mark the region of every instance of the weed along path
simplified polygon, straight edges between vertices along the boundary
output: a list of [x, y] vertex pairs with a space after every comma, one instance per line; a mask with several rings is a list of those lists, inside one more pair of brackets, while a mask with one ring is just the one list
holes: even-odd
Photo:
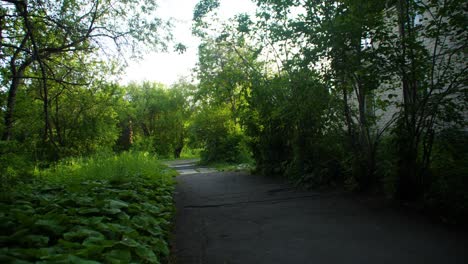
[[384, 207], [373, 207], [358, 201], [355, 197], [339, 193], [322, 193], [310, 191], [299, 191], [281, 181], [240, 172], [204, 172], [194, 165], [193, 160], [170, 165], [182, 172], [178, 177], [175, 197], [177, 209], [173, 250], [177, 264], [230, 264], [235, 263], [250, 264], [276, 263], [274, 264], [342, 263], [468, 263], [468, 237], [427, 221], [417, 216], [409, 216]]

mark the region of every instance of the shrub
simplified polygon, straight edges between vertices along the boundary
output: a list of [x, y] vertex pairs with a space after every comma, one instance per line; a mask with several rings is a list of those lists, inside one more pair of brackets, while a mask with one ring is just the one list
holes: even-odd
[[250, 161], [250, 157], [251, 155], [248, 149], [248, 142], [247, 138], [242, 131], [239, 125], [234, 121], [229, 109], [213, 107], [214, 108], [203, 109], [194, 119], [191, 125], [192, 141], [202, 142], [203, 149], [200, 154], [202, 163], [217, 163], [221, 162], [234, 163], [245, 163]]
[[433, 150], [432, 164], [430, 170], [429, 178], [425, 180], [430, 183], [429, 187], [425, 194], [425, 200], [426, 204], [439, 213], [445, 218], [450, 218], [451, 221], [459, 221], [468, 220], [468, 165], [466, 161], [468, 160], [468, 136], [466, 132], [453, 130], [446, 130], [437, 135], [434, 143]]
[[0, 202], [0, 263], [40, 262], [49, 263], [128, 263], [133, 262], [160, 263], [169, 253], [167, 241], [173, 212], [173, 204], [172, 197], [174, 172], [169, 170], [148, 155], [139, 153], [124, 153], [118, 156], [104, 156], [85, 159], [70, 159], [44, 171], [39, 171], [33, 183], [19, 186], [4, 196]]
[[30, 156], [27, 150], [16, 141], [0, 141], [0, 190], [3, 190], [11, 187], [11, 186], [28, 179], [32, 174], [34, 166], [34, 163], [30, 161]]

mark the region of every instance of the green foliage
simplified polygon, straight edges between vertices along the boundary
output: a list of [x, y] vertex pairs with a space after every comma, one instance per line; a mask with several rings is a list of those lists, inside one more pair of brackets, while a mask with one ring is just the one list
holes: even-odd
[[34, 164], [30, 161], [32, 160], [31, 153], [28, 153], [23, 150], [24, 146], [15, 141], [0, 141], [0, 190], [3, 190], [11, 188], [10, 184], [18, 184], [23, 181], [28, 179], [32, 175]]
[[[1, 32], [0, 36], [1, 50], [0, 64], [1, 80], [1, 90], [7, 92], [7, 102], [1, 102], [2, 111], [5, 110], [2, 140], [14, 140], [16, 136], [14, 130], [18, 122], [16, 116], [18, 109], [16, 102], [21, 91], [28, 91], [30, 100], [41, 101], [42, 107], [39, 118], [35, 118], [35, 122], [42, 121], [39, 137], [44, 143], [44, 156], [50, 159], [57, 159], [61, 155], [54, 155], [62, 143], [60, 137], [67, 136], [59, 131], [61, 123], [60, 115], [65, 112], [75, 114], [77, 100], [72, 102], [75, 108], [63, 112], [62, 99], [67, 92], [83, 92], [83, 87], [96, 88], [96, 83], [102, 83], [101, 72], [116, 72], [116, 63], [122, 59], [118, 56], [130, 54], [139, 55], [150, 49], [165, 49], [172, 36], [166, 29], [170, 28], [170, 23], [152, 15], [158, 6], [155, 1], [138, 0], [120, 1], [116, 2], [108, 0], [99, 1], [63, 0], [59, 1], [7, 1], [1, 5]], [[97, 52], [104, 47], [107, 59], [114, 59], [114, 64], [110, 70], [102, 67], [96, 73], [95, 66], [102, 54]], [[86, 108], [92, 108], [93, 104], [87, 104]], [[52, 112], [62, 112], [54, 116]], [[85, 146], [85, 148], [92, 148], [95, 146]], [[111, 114], [111, 110], [104, 112]], [[77, 120], [67, 119], [72, 122]]]
[[380, 187], [387, 198], [391, 199], [395, 198], [397, 190], [397, 176], [398, 167], [397, 169], [398, 154], [396, 150], [396, 142], [395, 135], [391, 134], [387, 135], [381, 140], [377, 155], [378, 158], [376, 166], [376, 174], [379, 178], [378, 177]]
[[164, 158], [173, 157], [178, 158], [185, 145], [186, 129], [186, 124], [191, 114], [190, 107], [190, 102], [188, 98], [193, 87], [189, 84], [181, 82], [169, 89], [162, 84], [145, 82], [140, 85], [136, 84], [130, 84], [127, 88], [128, 107], [123, 112], [131, 122], [132, 126], [133, 148], [142, 151], [148, 151]]
[[257, 64], [255, 60], [258, 53], [254, 52], [246, 45], [241, 36], [230, 36], [231, 26], [227, 24], [219, 38], [205, 38], [199, 48], [199, 62], [196, 70], [200, 82], [194, 96], [195, 104], [198, 109], [190, 124], [191, 145], [205, 148], [201, 153], [202, 162], [219, 163], [245, 163], [251, 160], [250, 138], [246, 135], [244, 117], [249, 115], [248, 102], [252, 86], [251, 74], [256, 71]]
[[[62, 58], [75, 67], [79, 67], [70, 74], [70, 69], [59, 64], [53, 64], [56, 77], [65, 83], [59, 83], [51, 79], [47, 81], [47, 91], [49, 98], [47, 102], [48, 128], [45, 132], [45, 107], [41, 82], [37, 78], [25, 82], [23, 87], [17, 91], [15, 99], [16, 109], [13, 114], [14, 124], [11, 130], [12, 134], [9, 140], [16, 141], [22, 146], [21, 151], [32, 160], [36, 162], [55, 161], [61, 158], [77, 155], [89, 155], [99, 151], [112, 149], [118, 134], [116, 124], [118, 123], [116, 111], [122, 103], [122, 90], [115, 84], [103, 81], [88, 82], [92, 77], [104, 79], [111, 71], [106, 68], [110, 65], [94, 60], [87, 60], [88, 64], [82, 64], [83, 57], [71, 55]], [[29, 75], [34, 76], [34, 71], [25, 71]]]
[[[270, 175], [286, 175], [301, 185], [314, 186], [343, 181], [348, 188], [360, 191], [385, 193], [388, 197], [404, 199], [423, 199], [454, 204], [444, 207], [455, 211], [466, 203], [464, 178], [460, 176], [466, 168], [453, 158], [454, 153], [465, 153], [459, 149], [441, 157], [442, 129], [448, 127], [460, 131], [466, 130], [466, 58], [466, 39], [463, 7], [467, 4], [461, 0], [435, 1], [364, 1], [354, 0], [334, 1], [290, 1], [258, 0], [255, 20], [243, 14], [216, 25], [216, 1], [200, 1], [194, 20], [194, 31], [201, 39], [197, 72], [200, 82], [196, 96], [201, 118], [195, 120], [194, 127], [199, 129], [198, 135], [226, 134], [228, 125], [221, 125], [229, 116], [247, 138], [258, 172]], [[209, 149], [223, 148], [232, 137], [225, 136], [223, 141], [215, 141]], [[216, 120], [217, 125], [210, 124], [206, 119]]]
[[197, 148], [184, 147], [180, 155], [180, 158], [183, 159], [191, 159], [200, 158], [200, 154], [202, 150], [203, 149]]
[[240, 127], [233, 119], [232, 113], [230, 111], [228, 107], [206, 107], [196, 114], [191, 124], [190, 128], [192, 136], [192, 141], [202, 142], [203, 150], [201, 153], [201, 162], [204, 163], [224, 162], [233, 163], [242, 163], [250, 161], [250, 154], [247, 145], [247, 140]]
[[37, 176], [32, 183], [19, 185], [15, 188], [2, 193], [0, 204], [1, 209], [0, 220], [0, 262], [5, 263], [28, 263], [32, 262], [51, 263], [126, 263], [133, 262], [160, 263], [169, 255], [168, 238], [173, 212], [172, 190], [174, 182], [172, 178], [175, 172], [169, 170], [147, 154], [139, 153], [124, 153], [118, 156], [98, 156], [86, 159], [69, 159], [49, 169], [37, 172]]
[[424, 198], [428, 205], [434, 209], [449, 221], [464, 221], [468, 220], [468, 177], [467, 173], [468, 169], [467, 161], [468, 157], [468, 136], [466, 131], [449, 130], [445, 130], [435, 139], [433, 159], [432, 165], [430, 169], [430, 173], [426, 174], [426, 179], [425, 179], [427, 191]]
[[331, 95], [317, 77], [307, 71], [296, 71], [277, 78], [273, 78], [264, 86], [257, 86], [249, 100], [249, 108], [259, 116], [254, 119], [247, 115], [245, 120], [248, 134], [252, 139], [254, 146], [254, 156], [257, 163], [257, 170], [264, 174], [285, 174], [292, 179], [304, 185], [316, 185], [329, 183], [339, 175], [339, 161], [343, 152], [342, 147], [337, 143], [341, 139], [340, 129], [334, 126], [340, 121], [334, 119], [334, 102]]
[[204, 18], [219, 7], [220, 3], [219, 4], [219, 0], [200, 0], [196, 5], [194, 9], [193, 18], [193, 20], [195, 23], [193, 27], [192, 31], [194, 35], [203, 36], [207, 33], [202, 30], [207, 27], [208, 23], [204, 21]]
[[205, 15], [219, 7], [220, 4], [218, 0], [200, 0], [195, 7], [194, 11], [193, 20], [196, 21], [200, 21]]
[[58, 104], [62, 105], [61, 109], [54, 112], [52, 116], [56, 130], [56, 136], [59, 146], [60, 155], [63, 157], [85, 155], [90, 155], [99, 151], [110, 150], [115, 143], [118, 134], [117, 127], [117, 115], [116, 110], [121, 103], [120, 92], [118, 85], [113, 84], [103, 84], [97, 87], [89, 89], [78, 89], [68, 92]]

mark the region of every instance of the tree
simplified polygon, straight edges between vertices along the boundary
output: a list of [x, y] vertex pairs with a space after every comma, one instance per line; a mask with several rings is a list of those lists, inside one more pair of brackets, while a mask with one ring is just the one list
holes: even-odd
[[[258, 23], [263, 41], [274, 54], [279, 67], [290, 73], [294, 65], [300, 65], [319, 70], [322, 80], [328, 84], [332, 93], [341, 98], [343, 106], [341, 112], [346, 127], [353, 164], [353, 173], [361, 189], [369, 189], [377, 182], [375, 177], [378, 148], [382, 136], [389, 136], [390, 127], [399, 140], [395, 149], [398, 153], [398, 195], [404, 199], [420, 196], [426, 186], [430, 165], [432, 144], [436, 133], [445, 127], [462, 127], [466, 120], [462, 117], [466, 112], [466, 76], [467, 66], [465, 58], [466, 49], [465, 16], [462, 6], [467, 5], [462, 1], [414, 1], [410, 0], [394, 1], [265, 1], [259, 0]], [[378, 114], [387, 110], [394, 111], [393, 117], [379, 120]]]
[[426, 180], [430, 166], [433, 141], [436, 133], [446, 127], [463, 127], [466, 121], [463, 115], [467, 112], [466, 95], [468, 65], [465, 58], [467, 45], [465, 2], [456, 0], [444, 1], [433, 0], [427, 1], [418, 1], [400, 0], [395, 3], [395, 8], [398, 30], [393, 39], [397, 44], [394, 51], [395, 74], [399, 77], [400, 85], [402, 91], [399, 120], [397, 129], [399, 161], [398, 166], [398, 185], [397, 196], [402, 199], [413, 199], [423, 194], [427, 185]]
[[242, 130], [241, 126], [233, 121], [231, 109], [226, 105], [205, 105], [197, 111], [193, 118], [189, 128], [192, 141], [198, 142], [203, 148], [201, 155], [201, 161], [205, 163], [221, 162], [234, 163], [242, 163], [250, 161], [250, 154], [247, 145], [247, 139]]
[[329, 72], [327, 77], [331, 79], [331, 84], [340, 96], [343, 103], [343, 113], [347, 131], [348, 140], [352, 154], [354, 177], [362, 191], [371, 190], [377, 183], [376, 173], [377, 149], [382, 135], [392, 123], [393, 119], [382, 122], [377, 115], [377, 111], [385, 110], [385, 105], [380, 97], [381, 89], [384, 83], [390, 79], [384, 70], [385, 62], [381, 57], [384, 52], [379, 43], [387, 34], [384, 24], [384, 13], [385, 3], [381, 1], [350, 1], [340, 1], [331, 6], [322, 5], [323, 13], [329, 13], [321, 22], [320, 30], [324, 33], [324, 37], [316, 39], [313, 43], [320, 49], [326, 50], [325, 59], [331, 62]]
[[387, 77], [381, 74], [382, 61], [377, 54], [381, 53], [376, 44], [382, 32], [384, 3], [380, 1], [369, 1], [365, 2], [348, 0], [349, 1], [292, 1], [288, 2], [280, 1], [257, 1], [260, 7], [258, 26], [265, 46], [269, 47], [279, 70], [287, 72], [292, 78], [298, 70], [314, 72], [320, 74], [318, 80], [328, 86], [331, 97], [341, 100], [341, 107], [334, 103], [333, 108], [340, 113], [340, 119], [333, 122], [344, 122], [349, 143], [354, 171], [354, 176], [361, 190], [369, 190], [375, 182], [376, 152], [379, 139], [388, 125], [380, 129], [376, 126], [378, 119], [375, 112], [377, 98], [375, 94], [381, 83]]
[[186, 83], [180, 82], [171, 88], [167, 88], [162, 84], [145, 82], [141, 84], [131, 84], [126, 87], [128, 104], [131, 110], [123, 109], [129, 116], [128, 118], [131, 123], [134, 142], [136, 148], [152, 152], [164, 157], [174, 156], [175, 158], [179, 157], [185, 143], [186, 133], [186, 123], [191, 114], [190, 107], [190, 93], [191, 85]]
[[[39, 161], [54, 161], [71, 156], [86, 155], [105, 150], [111, 150], [115, 142], [117, 135], [116, 125], [118, 121], [116, 111], [122, 103], [121, 91], [116, 85], [105, 82], [98, 82], [90, 83], [86, 88], [54, 83], [48, 83], [50, 95], [50, 124], [51, 132], [50, 136], [53, 140], [53, 144], [43, 144], [42, 135], [44, 125], [42, 117], [43, 113], [41, 93], [37, 86], [41, 86], [41, 80], [32, 79], [30, 83], [17, 93], [17, 103], [18, 107], [15, 116], [16, 122], [14, 128], [15, 140], [14, 144], [21, 146], [18, 150], [9, 150], [28, 157], [28, 159]], [[97, 77], [102, 73], [99, 67], [94, 69]], [[83, 78], [87, 78], [86, 74]]]
[[157, 18], [150, 18], [150, 14], [156, 9], [156, 1], [135, 0], [127, 1], [99, 0], [87, 1], [81, 0], [43, 1], [29, 0], [2, 0], [1, 13], [1, 53], [2, 79], [3, 85], [8, 86], [8, 95], [4, 120], [5, 126], [2, 137], [3, 140], [11, 140], [12, 134], [16, 97], [20, 85], [32, 77], [40, 79], [42, 83], [41, 87], [43, 99], [43, 107], [45, 128], [44, 133], [44, 140], [50, 140], [51, 132], [49, 106], [50, 100], [47, 82], [64, 82], [55, 75], [56, 62], [67, 66], [67, 57], [71, 54], [90, 54], [95, 51], [99, 50], [105, 53], [113, 44], [114, 50], [121, 51], [127, 50], [136, 51], [143, 47], [139, 44], [148, 44], [152, 47], [165, 47], [165, 43], [169, 38], [169, 34], [161, 34], [161, 30], [167, 29], [167, 23]]
[[195, 98], [199, 107], [191, 125], [191, 129], [194, 140], [201, 142], [205, 149], [202, 153], [202, 160], [206, 162], [245, 162], [249, 160], [250, 154], [246, 144], [250, 140], [245, 134], [245, 129], [250, 112], [249, 101], [254, 88], [253, 84], [261, 77], [261, 63], [257, 59], [261, 50], [257, 47], [249, 45], [249, 26], [251, 22], [246, 15], [241, 14], [219, 24], [212, 22], [217, 20], [215, 10], [218, 6], [217, 1], [200, 1], [194, 12], [194, 33], [202, 39], [199, 49], [199, 57], [196, 70], [197, 76], [200, 81]]

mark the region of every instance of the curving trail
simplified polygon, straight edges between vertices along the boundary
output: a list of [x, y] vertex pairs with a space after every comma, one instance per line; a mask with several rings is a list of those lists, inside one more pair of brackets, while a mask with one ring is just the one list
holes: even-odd
[[170, 165], [181, 171], [181, 175], [177, 177], [178, 183], [175, 196], [177, 209], [173, 250], [177, 264], [229, 264], [233, 263], [254, 264], [273, 263], [277, 264], [336, 263], [426, 263], [468, 263], [468, 236], [431, 223], [416, 215], [398, 212], [385, 206], [371, 206], [350, 195], [339, 192], [331, 193], [323, 193], [311, 191], [300, 191], [279, 180], [251, 175], [241, 172], [215, 172], [209, 169], [196, 167], [192, 160]]

